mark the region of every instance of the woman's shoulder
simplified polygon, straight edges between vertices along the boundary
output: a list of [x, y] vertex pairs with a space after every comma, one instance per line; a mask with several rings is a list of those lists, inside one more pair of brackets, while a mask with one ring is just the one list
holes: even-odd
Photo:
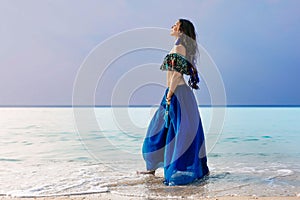
[[186, 50], [184, 46], [180, 44], [181, 45], [175, 45], [173, 49], [174, 51], [174, 53], [180, 54], [184, 56], [186, 55]]
[[185, 57], [186, 53], [186, 50], [184, 46], [180, 44], [178, 45], [174, 45], [170, 52], [168, 53], [171, 54], [177, 54], [181, 55]]

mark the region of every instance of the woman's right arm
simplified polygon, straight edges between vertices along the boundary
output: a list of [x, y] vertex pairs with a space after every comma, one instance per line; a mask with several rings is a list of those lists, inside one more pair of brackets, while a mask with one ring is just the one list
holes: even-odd
[[[168, 103], [169, 103], [172, 96], [173, 95], [176, 88], [179, 82], [183, 79], [183, 75], [180, 73], [176, 71], [173, 71], [173, 73], [171, 77], [167, 77], [170, 78], [169, 86], [169, 90], [167, 96], [167, 100], [169, 100]], [[174, 53], [177, 53], [182, 55], [185, 56], [186, 52], [184, 46], [180, 45], [176, 45], [174, 48]]]

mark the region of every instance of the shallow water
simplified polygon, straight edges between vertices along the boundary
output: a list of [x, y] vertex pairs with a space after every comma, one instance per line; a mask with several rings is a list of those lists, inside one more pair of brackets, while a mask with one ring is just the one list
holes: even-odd
[[[0, 108], [0, 194], [15, 196], [48, 196], [70, 194], [104, 192], [108, 191], [120, 195], [156, 198], [173, 197], [199, 197], [233, 195], [281, 196], [294, 196], [300, 193], [300, 154], [299, 141], [300, 126], [298, 122], [300, 115], [300, 108], [226, 108], [226, 116], [223, 129], [216, 144], [208, 154], [208, 164], [211, 171], [210, 176], [202, 180], [186, 186], [176, 186], [172, 187], [163, 185], [163, 169], [158, 169], [156, 176], [143, 176], [135, 174], [137, 170], [143, 170], [145, 166], [140, 152], [143, 139], [148, 123], [156, 108], [131, 108], [95, 108], [94, 113], [98, 128], [86, 121], [82, 124], [75, 123], [73, 108]], [[212, 108], [200, 108], [201, 115], [207, 139], [211, 140], [209, 129], [212, 116]], [[83, 119], [90, 119], [88, 115]]]

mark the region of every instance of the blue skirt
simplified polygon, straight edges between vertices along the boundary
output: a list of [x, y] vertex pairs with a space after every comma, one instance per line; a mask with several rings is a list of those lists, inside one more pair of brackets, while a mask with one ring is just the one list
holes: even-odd
[[209, 173], [206, 154], [204, 134], [201, 120], [196, 100], [193, 92], [190, 87], [185, 84], [177, 86], [173, 96], [172, 96], [170, 105], [166, 105], [166, 98], [169, 88], [166, 89], [164, 96], [149, 125], [142, 149], [143, 157], [146, 163], [147, 170], [155, 170], [160, 167], [164, 168], [165, 185], [185, 185], [203, 177]]

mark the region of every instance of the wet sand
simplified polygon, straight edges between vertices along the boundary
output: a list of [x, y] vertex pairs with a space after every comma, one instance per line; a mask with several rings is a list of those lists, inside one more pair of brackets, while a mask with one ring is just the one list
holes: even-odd
[[[155, 198], [147, 197], [138, 197], [122, 196], [110, 193], [100, 193], [98, 194], [81, 195], [67, 196], [62, 196], [44, 197], [22, 198], [13, 197], [7, 196], [0, 196], [0, 200], [55, 200], [65, 200], [63, 199], [70, 200], [122, 200], [136, 200], [153, 199], [157, 199]], [[300, 200], [300, 196], [299, 194], [296, 196], [290, 196], [285, 197], [283, 196], [271, 197], [267, 197], [245, 196], [226, 196], [220, 197], [202, 198], [198, 198], [196, 199], [205, 200]], [[156, 198], [158, 199], [167, 199], [169, 198], [165, 197], [163, 198]], [[179, 198], [182, 199], [186, 199], [184, 198]], [[188, 199], [192, 199], [194, 198], [190, 198]], [[170, 198], [173, 199], [175, 198]]]

